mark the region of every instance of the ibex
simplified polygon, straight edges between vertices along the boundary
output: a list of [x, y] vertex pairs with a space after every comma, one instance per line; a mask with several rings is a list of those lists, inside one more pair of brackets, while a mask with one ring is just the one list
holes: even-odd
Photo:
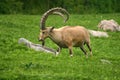
[[[73, 54], [72, 48], [75, 47], [80, 47], [80, 48], [84, 53], [86, 56], [86, 57], [88, 56], [86, 50], [84, 48], [85, 43], [87, 45], [89, 50], [90, 50], [91, 55], [92, 55], [92, 51], [90, 45], [90, 38], [88, 30], [81, 26], [64, 26], [60, 28], [57, 29], [53, 27], [46, 27], [45, 24], [46, 19], [47, 21], [48, 16], [54, 13], [55, 12], [61, 13], [61, 14], [65, 13], [67, 16], [66, 20], [64, 17], [65, 21], [67, 21], [69, 17], [69, 16], [68, 12], [65, 9], [57, 7], [58, 8], [53, 8], [44, 13], [41, 19], [40, 26], [41, 29], [39, 37], [39, 41], [43, 41], [42, 42], [43, 47], [45, 42], [44, 40], [47, 38], [50, 38], [53, 42], [57, 44], [59, 47], [57, 51], [60, 52], [61, 49], [64, 48], [68, 48], [69, 50], [70, 56], [74, 55]], [[59, 13], [58, 15], [60, 15]]]

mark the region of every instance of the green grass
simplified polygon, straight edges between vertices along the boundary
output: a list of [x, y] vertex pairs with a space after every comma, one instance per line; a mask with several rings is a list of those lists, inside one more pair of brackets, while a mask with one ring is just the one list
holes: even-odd
[[[38, 52], [28, 48], [26, 46], [18, 44], [18, 39], [22, 37], [23, 37], [35, 43], [41, 43], [42, 42], [38, 42], [39, 28], [40, 16], [38, 15], [0, 15], [0, 80], [120, 80], [120, 32], [108, 32], [108, 33], [110, 37], [108, 38], [97, 38], [91, 37], [91, 44], [93, 52], [93, 56], [91, 59], [90, 55], [88, 59], [86, 59], [84, 54], [83, 53], [79, 48], [73, 48], [74, 54], [75, 55], [71, 58], [69, 54], [67, 49], [63, 49], [61, 53], [56, 58], [54, 55], [41, 52]], [[120, 14], [99, 14], [97, 15], [70, 15], [70, 18], [68, 22], [64, 24], [62, 20], [62, 18], [54, 16], [50, 16], [48, 20], [46, 25], [54, 26], [56, 27], [60, 27], [64, 25], [80, 25], [84, 26], [89, 29], [92, 29], [97, 30], [97, 25], [101, 20], [106, 19], [113, 19], [117, 21], [120, 25]], [[57, 47], [50, 39], [46, 39], [46, 46], [47, 46], [51, 48], [57, 49]], [[101, 62], [101, 58], [107, 60], [111, 62], [111, 64]]]

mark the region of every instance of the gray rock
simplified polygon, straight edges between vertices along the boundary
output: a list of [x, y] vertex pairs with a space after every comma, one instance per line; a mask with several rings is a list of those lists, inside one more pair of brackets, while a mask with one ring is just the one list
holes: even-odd
[[43, 46], [39, 44], [35, 44], [24, 38], [20, 38], [18, 41], [19, 44], [23, 44], [29, 48], [31, 48], [35, 50], [36, 51], [43, 51], [44, 52], [56, 54], [57, 52], [55, 50], [44, 46], [43, 48]]

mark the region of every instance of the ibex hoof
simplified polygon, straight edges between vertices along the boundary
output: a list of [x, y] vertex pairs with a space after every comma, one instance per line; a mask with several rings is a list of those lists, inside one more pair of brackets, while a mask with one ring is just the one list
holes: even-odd
[[88, 55], [86, 55], [86, 59], [88, 59]]
[[55, 55], [58, 56], [59, 52], [56, 52]]
[[70, 56], [71, 57], [73, 57], [72, 53]]

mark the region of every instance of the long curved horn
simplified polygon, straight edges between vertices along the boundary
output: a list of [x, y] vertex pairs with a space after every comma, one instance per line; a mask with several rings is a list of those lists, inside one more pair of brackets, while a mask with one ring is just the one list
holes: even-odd
[[59, 16], [63, 17], [64, 21], [64, 23], [69, 19], [69, 15], [66, 15], [66, 17], [60, 12], [53, 12], [54, 15], [61, 15]]
[[[66, 21], [65, 19], [65, 23], [69, 18], [69, 14], [65, 9], [58, 7], [54, 8], [53, 8], [44, 13], [41, 19], [40, 24], [41, 29], [44, 30], [45, 28], [45, 23], [47, 19], [50, 14], [53, 14], [53, 12], [61, 12], [63, 15], [64, 12], [67, 16]], [[58, 13], [58, 15], [59, 15], [59, 14]], [[62, 12], [63, 12], [63, 13], [62, 13]]]

